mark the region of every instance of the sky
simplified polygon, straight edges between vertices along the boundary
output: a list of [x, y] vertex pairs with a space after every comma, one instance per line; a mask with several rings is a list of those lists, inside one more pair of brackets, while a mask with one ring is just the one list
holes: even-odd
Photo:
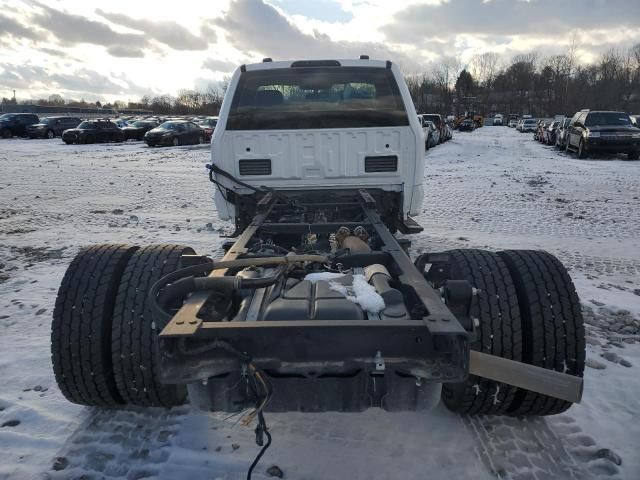
[[356, 58], [361, 54], [398, 63], [405, 73], [427, 72], [446, 57], [458, 58], [462, 65], [478, 54], [495, 51], [505, 63], [515, 55], [536, 50], [543, 56], [562, 53], [573, 43], [579, 60], [585, 63], [595, 61], [600, 54], [612, 48], [622, 50], [640, 42], [640, 0], [239, 0], [112, 0], [108, 2], [88, 0], [0, 0], [0, 96], [12, 97], [14, 88], [19, 101], [58, 94], [68, 99], [83, 99], [90, 101], [136, 100], [145, 95], [175, 94], [182, 89], [215, 87], [240, 64], [259, 61], [265, 57], [280, 59]]

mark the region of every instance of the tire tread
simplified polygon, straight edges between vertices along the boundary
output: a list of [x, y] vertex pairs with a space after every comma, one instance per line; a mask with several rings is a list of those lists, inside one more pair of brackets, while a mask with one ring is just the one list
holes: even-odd
[[54, 309], [51, 334], [51, 356], [55, 378], [62, 393], [71, 402], [89, 406], [113, 406], [121, 404], [122, 400], [116, 388], [111, 361], [111, 327], [113, 306], [120, 278], [128, 260], [137, 247], [105, 244], [83, 248], [75, 257], [66, 271], [59, 289]]
[[186, 393], [183, 386], [164, 385], [159, 382], [159, 352], [157, 342], [157, 334], [164, 326], [153, 315], [148, 303], [147, 295], [150, 288], [161, 277], [180, 268], [181, 255], [194, 252], [189, 248], [181, 245], [150, 245], [140, 249], [132, 257], [123, 273], [115, 304], [112, 337], [112, 355], [116, 384], [119, 392], [125, 403], [141, 406], [158, 406], [169, 407], [183, 403]]
[[[523, 361], [529, 364], [582, 377], [584, 371], [585, 353], [585, 338], [584, 325], [579, 300], [574, 286], [564, 266], [552, 255], [543, 251], [521, 250], [507, 250], [499, 253], [508, 267], [514, 280], [521, 312], [523, 332]], [[536, 415], [554, 415], [565, 411], [573, 404], [569, 402], [526, 390], [520, 388], [509, 414], [517, 416]]]
[[[520, 319], [516, 293], [509, 271], [500, 257], [493, 252], [469, 249], [448, 251], [452, 265], [452, 278], [468, 280], [478, 291], [472, 302], [471, 315], [479, 320], [479, 326], [476, 330], [477, 338], [471, 345], [471, 349], [515, 360], [521, 360], [522, 351]], [[444, 384], [442, 396], [445, 405], [454, 412], [476, 415], [483, 414], [504, 414], [509, 409], [517, 391], [515, 387], [472, 375], [464, 384]]]

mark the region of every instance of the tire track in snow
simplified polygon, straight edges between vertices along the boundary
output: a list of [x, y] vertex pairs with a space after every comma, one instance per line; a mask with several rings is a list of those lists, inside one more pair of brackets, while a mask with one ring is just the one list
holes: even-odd
[[184, 406], [169, 410], [158, 408], [129, 408], [121, 410], [101, 409], [94, 412], [67, 440], [64, 446], [53, 460], [51, 469], [43, 474], [45, 479], [58, 480], [74, 478], [91, 479], [123, 478], [128, 480], [157, 477], [160, 473], [161, 467], [170, 458], [173, 438], [178, 432], [181, 424], [188, 411], [188, 407]]
[[584, 434], [573, 418], [566, 414], [543, 418], [527, 418], [488, 416], [479, 417], [463, 416], [464, 422], [468, 430], [477, 440], [476, 453], [490, 472], [498, 478], [507, 480], [534, 480], [557, 479], [585, 480], [603, 478], [621, 478], [621, 472], [617, 465], [606, 456], [607, 449], [600, 447], [594, 439]]

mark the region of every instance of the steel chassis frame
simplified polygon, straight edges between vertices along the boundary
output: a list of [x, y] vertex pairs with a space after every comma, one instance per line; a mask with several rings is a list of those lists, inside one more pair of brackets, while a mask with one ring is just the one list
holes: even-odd
[[[225, 376], [242, 369], [242, 363], [237, 356], [220, 345], [228, 345], [250, 357], [255, 365], [277, 376], [343, 376], [355, 371], [364, 372], [369, 376], [394, 375], [410, 379], [413, 385], [432, 382], [460, 382], [467, 378], [469, 367], [468, 333], [443, 302], [441, 293], [432, 288], [393, 235], [388, 230], [376, 210], [376, 202], [367, 190], [358, 190], [332, 203], [299, 203], [303, 207], [312, 209], [330, 205], [337, 208], [358, 209], [362, 214], [362, 222], [294, 223], [273, 222], [279, 212], [286, 211], [289, 206], [280, 196], [267, 194], [257, 204], [257, 214], [223, 258], [227, 260], [242, 258], [251, 239], [258, 233], [333, 233], [341, 226], [362, 226], [378, 237], [382, 245], [378, 252], [371, 253], [387, 259], [387, 268], [397, 275], [398, 282], [417, 300], [419, 308], [412, 310], [412, 320], [361, 320], [225, 321], [205, 321], [199, 315], [211, 292], [194, 292], [160, 333], [161, 379], [167, 383], [192, 383]], [[227, 270], [213, 270], [211, 276], [224, 276]], [[352, 405], [349, 409], [362, 409]]]

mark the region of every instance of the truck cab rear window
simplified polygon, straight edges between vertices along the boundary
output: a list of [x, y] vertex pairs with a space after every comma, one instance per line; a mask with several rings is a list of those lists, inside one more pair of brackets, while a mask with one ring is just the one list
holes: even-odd
[[343, 67], [321, 68], [289, 68], [244, 72], [241, 76], [232, 103], [227, 124], [227, 130], [271, 130], [384, 127], [409, 125], [408, 117], [397, 85], [390, 70], [379, 68]]

